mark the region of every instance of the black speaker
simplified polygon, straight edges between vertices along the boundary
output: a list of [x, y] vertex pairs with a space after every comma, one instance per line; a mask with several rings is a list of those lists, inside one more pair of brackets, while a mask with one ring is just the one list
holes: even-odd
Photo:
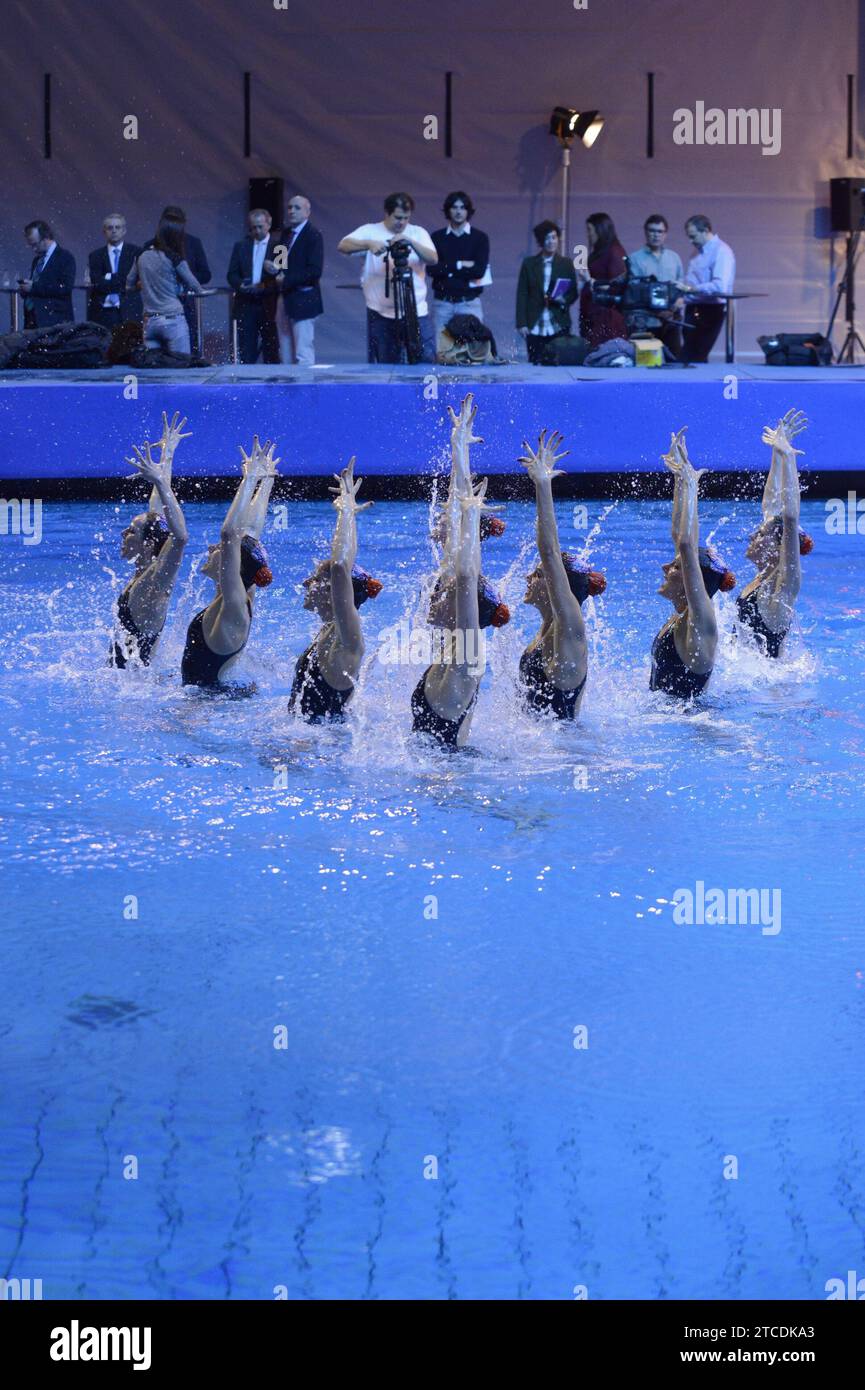
[[865, 208], [865, 200], [862, 195], [865, 190], [865, 177], [861, 176], [856, 178], [842, 177], [830, 179], [831, 209], [831, 225], [834, 232], [853, 232], [859, 227]]
[[284, 226], [284, 181], [280, 176], [249, 178], [249, 210], [260, 208], [270, 212], [273, 227], [276, 231]]

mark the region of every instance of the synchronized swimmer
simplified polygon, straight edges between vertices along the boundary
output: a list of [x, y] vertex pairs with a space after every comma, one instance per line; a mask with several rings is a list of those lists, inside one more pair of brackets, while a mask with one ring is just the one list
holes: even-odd
[[[477, 411], [470, 393], [451, 417], [451, 470], [445, 504], [433, 528], [432, 541], [439, 546], [439, 566], [431, 587], [426, 621], [443, 640], [411, 695], [412, 730], [456, 749], [467, 742], [484, 667], [482, 656], [485, 629], [507, 625], [511, 612], [481, 570], [481, 542], [504, 531], [504, 523], [486, 506], [487, 479], [474, 480], [469, 462]], [[539, 610], [540, 626], [520, 658], [518, 675], [525, 706], [534, 714], [572, 722], [577, 717], [587, 681], [588, 653], [582, 604], [606, 590], [606, 577], [560, 547], [552, 487], [562, 457], [562, 435], [544, 430], [534, 450], [525, 441], [520, 459], [535, 487], [539, 564], [527, 575], [524, 603]], [[241, 480], [222, 526], [219, 543], [211, 545], [199, 572], [215, 581], [216, 594], [189, 624], [181, 665], [182, 684], [233, 692], [225, 677], [249, 640], [255, 593], [273, 578], [261, 539], [278, 464], [273, 443], [255, 438], [249, 456], [241, 449]], [[297, 662], [289, 702], [291, 712], [310, 723], [341, 721], [355, 691], [365, 650], [359, 608], [383, 586], [358, 565], [357, 515], [372, 503], [359, 503], [353, 457], [332, 487], [337, 517], [330, 553], [303, 582], [304, 608], [317, 614], [322, 626]], [[733, 589], [736, 580], [712, 546], [700, 544], [698, 489], [700, 474], [688, 457], [684, 428], [673, 435], [664, 462], [674, 477], [672, 516], [673, 560], [664, 564], [660, 593], [675, 609], [652, 642], [650, 688], [688, 702], [705, 690], [715, 663], [719, 631], [713, 596]], [[172, 464], [186, 421], [164, 415], [162, 439], [136, 447], [128, 462], [153, 486], [148, 511], [135, 516], [123, 533], [121, 553], [136, 569], [117, 600], [112, 661], [118, 667], [150, 664], [161, 633], [187, 541], [186, 523], [172, 487]], [[778, 659], [790, 628], [801, 583], [800, 560], [814, 545], [799, 525], [800, 487], [793, 440], [808, 424], [801, 412], [792, 410], [761, 436], [773, 452], [762, 499], [763, 520], [751, 535], [746, 556], [758, 569], [736, 604], [736, 632], [746, 630], [766, 657]]]

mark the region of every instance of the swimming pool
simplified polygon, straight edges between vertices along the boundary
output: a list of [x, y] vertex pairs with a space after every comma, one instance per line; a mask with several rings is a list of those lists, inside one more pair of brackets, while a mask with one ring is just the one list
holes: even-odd
[[[731, 600], [723, 599], [721, 656], [704, 702], [684, 710], [647, 691], [649, 641], [668, 611], [654, 592], [670, 550], [668, 504], [590, 503], [587, 529], [574, 530], [574, 504], [559, 505], [561, 534], [608, 574], [608, 590], [589, 610], [591, 665], [582, 718], [575, 728], [532, 722], [515, 706], [514, 670], [532, 615], [518, 606], [533, 551], [533, 507], [510, 504], [506, 536], [485, 546], [484, 569], [504, 586], [515, 619], [494, 637], [467, 755], [445, 756], [410, 739], [408, 699], [422, 668], [379, 661], [381, 631], [418, 611], [418, 575], [431, 567], [425, 506], [381, 502], [361, 518], [360, 560], [386, 587], [364, 610], [367, 668], [347, 728], [305, 728], [285, 710], [294, 663], [313, 630], [296, 588], [329, 536], [332, 514], [324, 504], [290, 504], [287, 530], [266, 533], [276, 581], [260, 598], [242, 672], [258, 683], [254, 699], [227, 701], [180, 689], [176, 676], [185, 628], [207, 586], [185, 563], [156, 667], [145, 673], [106, 670], [112, 584], [126, 574], [116, 548], [129, 506], [46, 505], [40, 546], [3, 538], [0, 670], [5, 785], [2, 833], [5, 895], [0, 1016], [4, 1138], [0, 1177], [0, 1276], [42, 1279], [44, 1298], [574, 1298], [825, 1298], [824, 1283], [865, 1260], [862, 1050], [865, 977], [859, 866], [863, 835], [863, 538], [825, 535], [823, 504], [804, 503], [803, 523], [815, 537], [787, 659], [772, 665], [731, 639]], [[673, 893], [698, 885], [780, 891], [781, 916], [740, 925], [676, 924]], [[742, 556], [757, 503], [702, 502], [702, 523], [742, 582], [752, 573]], [[193, 560], [217, 533], [224, 507], [187, 506]]]

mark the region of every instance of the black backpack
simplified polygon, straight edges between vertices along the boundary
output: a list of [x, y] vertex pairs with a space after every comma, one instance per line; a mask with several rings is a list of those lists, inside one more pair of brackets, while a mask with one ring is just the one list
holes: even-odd
[[81, 323], [68, 322], [7, 334], [0, 338], [0, 369], [27, 369], [58, 368], [75, 369], [101, 367], [107, 365], [107, 352], [112, 333], [105, 326], [86, 321]]
[[831, 342], [820, 333], [800, 334], [786, 333], [759, 337], [757, 341], [765, 355], [766, 365], [777, 366], [830, 366], [834, 357]]
[[548, 366], [565, 366], [582, 365], [590, 348], [589, 343], [581, 337], [568, 334], [559, 334], [547, 339], [540, 351], [539, 365]]

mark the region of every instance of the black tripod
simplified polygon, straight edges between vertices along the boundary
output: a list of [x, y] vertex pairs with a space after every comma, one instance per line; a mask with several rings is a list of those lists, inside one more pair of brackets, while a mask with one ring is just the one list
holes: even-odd
[[832, 330], [843, 296], [845, 300], [845, 317], [848, 325], [846, 338], [837, 358], [837, 364], [856, 365], [856, 344], [865, 354], [865, 345], [855, 326], [855, 269], [860, 238], [865, 225], [865, 210], [856, 230], [848, 234], [844, 275], [839, 284], [836, 298], [826, 335], [827, 339], [831, 342]]
[[400, 360], [412, 365], [420, 362], [422, 358], [422, 346], [412, 272], [409, 263], [410, 247], [408, 243], [397, 240], [391, 244], [386, 256], [385, 296], [389, 298], [391, 287], [393, 291], [395, 332], [400, 353]]

